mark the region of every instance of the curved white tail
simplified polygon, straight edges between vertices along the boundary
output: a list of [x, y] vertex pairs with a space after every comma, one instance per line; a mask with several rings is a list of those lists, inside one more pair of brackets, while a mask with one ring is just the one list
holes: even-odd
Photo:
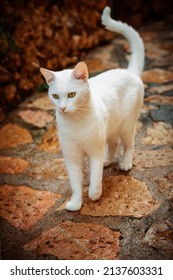
[[111, 11], [109, 7], [105, 7], [103, 11], [102, 18], [102, 22], [103, 24], [108, 30], [116, 32], [121, 34], [122, 35], [129, 41], [131, 49], [131, 54], [129, 63], [128, 68], [129, 71], [132, 72], [137, 75], [140, 76], [143, 70], [144, 64], [144, 57], [145, 55], [143, 42], [137, 31], [135, 31], [132, 27], [127, 25], [127, 24], [120, 21], [113, 20], [110, 15]]

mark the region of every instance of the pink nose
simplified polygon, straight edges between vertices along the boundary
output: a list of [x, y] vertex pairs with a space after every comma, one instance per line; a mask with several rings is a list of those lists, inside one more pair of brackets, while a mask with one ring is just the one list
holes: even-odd
[[67, 107], [60, 107], [60, 109], [62, 112], [66, 112], [65, 111]]

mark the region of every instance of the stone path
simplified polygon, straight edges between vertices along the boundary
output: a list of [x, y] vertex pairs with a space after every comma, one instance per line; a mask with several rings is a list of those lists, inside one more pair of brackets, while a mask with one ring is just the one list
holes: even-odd
[[[0, 199], [1, 259], [173, 259], [173, 131], [172, 127], [173, 119], [172, 109], [173, 101], [173, 48], [172, 41], [173, 37], [172, 26], [173, 18], [169, 18], [164, 22], [159, 22], [143, 28], [140, 33], [144, 40], [146, 51], [146, 66], [142, 77], [145, 84], [145, 101], [137, 127], [133, 170], [127, 173], [118, 171], [117, 157], [112, 165], [104, 170], [103, 185], [104, 189], [102, 198], [96, 202], [90, 201], [87, 196], [88, 175], [88, 169], [85, 170], [84, 204], [80, 212], [69, 212], [64, 209], [65, 202], [70, 198], [70, 191], [67, 173], [56, 132], [53, 107], [45, 92], [38, 92], [20, 105], [15, 111], [11, 112], [0, 128]], [[88, 65], [92, 76], [105, 70], [115, 67], [126, 67], [129, 49], [127, 42], [118, 36], [114, 41], [108, 45], [99, 47], [89, 52], [84, 58]]]

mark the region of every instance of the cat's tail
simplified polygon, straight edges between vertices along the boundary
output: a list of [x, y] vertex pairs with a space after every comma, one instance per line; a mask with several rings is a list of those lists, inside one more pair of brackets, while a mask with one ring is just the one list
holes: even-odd
[[140, 76], [143, 70], [144, 64], [144, 60], [145, 54], [143, 42], [137, 31], [135, 31], [132, 27], [127, 25], [127, 24], [120, 21], [113, 20], [110, 15], [111, 11], [109, 7], [105, 7], [102, 14], [102, 22], [106, 29], [119, 33], [122, 35], [129, 41], [131, 49], [131, 54], [129, 63], [128, 68], [128, 70], [139, 76]]

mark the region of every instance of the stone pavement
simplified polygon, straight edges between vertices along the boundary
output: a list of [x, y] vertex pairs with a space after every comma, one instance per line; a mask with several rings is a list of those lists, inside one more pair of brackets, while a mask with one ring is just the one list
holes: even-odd
[[[173, 99], [173, 36], [172, 27], [173, 17], [164, 21], [144, 26], [140, 33], [144, 41], [146, 50], [146, 61], [145, 70], [142, 76], [145, 86], [145, 101], [138, 124], [135, 145], [134, 166], [130, 172], [122, 172], [118, 169], [117, 160], [121, 155], [121, 149], [111, 167], [104, 169], [103, 188], [103, 195], [99, 201], [91, 202], [87, 196], [88, 176], [88, 168], [85, 169], [84, 196], [84, 204], [81, 210], [77, 212], [69, 212], [64, 209], [65, 202], [70, 198], [70, 191], [68, 178], [61, 150], [56, 132], [53, 106], [48, 99], [46, 92], [38, 92], [32, 96], [11, 113], [1, 126], [0, 131], [0, 199], [1, 259], [173, 259], [173, 153], [172, 149], [173, 141], [173, 131], [172, 127], [173, 117], [172, 111]], [[82, 57], [88, 65], [91, 75], [97, 74], [105, 70], [115, 67], [126, 67], [129, 54], [129, 47], [126, 41], [121, 37], [117, 37], [108, 45], [98, 47]]]

